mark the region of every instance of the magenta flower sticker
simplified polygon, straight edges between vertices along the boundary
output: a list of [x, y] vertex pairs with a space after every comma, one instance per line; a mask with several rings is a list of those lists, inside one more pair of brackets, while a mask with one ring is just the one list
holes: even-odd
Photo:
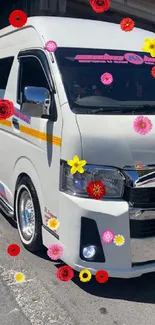
[[45, 45], [45, 49], [49, 52], [55, 52], [57, 48], [57, 46], [56, 42], [52, 41], [48, 41]]
[[147, 117], [142, 116], [138, 116], [134, 121], [133, 126], [134, 130], [141, 135], [145, 135], [145, 134], [149, 133], [152, 128], [152, 124], [149, 118]]
[[63, 248], [58, 244], [52, 244], [48, 249], [47, 254], [52, 260], [56, 260], [60, 259], [63, 253]]
[[113, 232], [110, 230], [106, 230], [102, 233], [101, 237], [103, 242], [107, 244], [109, 244], [113, 242], [115, 236], [114, 232]]
[[105, 72], [107, 73], [102, 74], [101, 78], [101, 82], [105, 85], [109, 85], [113, 82], [113, 78], [112, 74]]

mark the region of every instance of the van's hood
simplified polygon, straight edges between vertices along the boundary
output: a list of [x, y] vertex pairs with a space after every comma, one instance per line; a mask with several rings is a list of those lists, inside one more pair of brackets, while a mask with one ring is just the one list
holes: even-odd
[[77, 121], [81, 135], [82, 143], [83, 159], [85, 159], [88, 164], [98, 164], [102, 165], [115, 166], [121, 168], [128, 165], [144, 164], [145, 165], [151, 164], [155, 164], [155, 116], [151, 115], [152, 116], [146, 115], [151, 120], [152, 124], [152, 129], [149, 133], [145, 135], [141, 135], [135, 132], [133, 127], [133, 123], [137, 116], [117, 115], [118, 116], [110, 115], [112, 116], [100, 115], [76, 115]]

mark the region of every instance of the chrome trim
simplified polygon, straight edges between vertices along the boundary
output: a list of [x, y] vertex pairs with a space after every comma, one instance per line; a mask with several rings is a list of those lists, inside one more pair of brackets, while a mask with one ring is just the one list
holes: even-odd
[[0, 197], [0, 208], [4, 214], [5, 214], [9, 217], [14, 218], [14, 211], [11, 206]]
[[133, 208], [129, 208], [129, 214], [130, 220], [150, 220], [155, 219], [155, 209], [149, 209]]
[[131, 239], [131, 248], [132, 260], [132, 264], [135, 263], [139, 263], [146, 262], [155, 261], [155, 237], [151, 237], [153, 238], [139, 239]]
[[[147, 169], [143, 168], [145, 169], [138, 169], [140, 170], [132, 169], [132, 170], [130, 169], [122, 170], [122, 174], [123, 173], [126, 180], [126, 185], [132, 188], [148, 188], [155, 187], [155, 168]], [[152, 172], [149, 172], [150, 171]]]

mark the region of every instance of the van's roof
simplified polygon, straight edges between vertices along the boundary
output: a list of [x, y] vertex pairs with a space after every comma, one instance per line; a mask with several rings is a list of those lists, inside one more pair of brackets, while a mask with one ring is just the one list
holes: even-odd
[[[5, 35], [14, 31], [17, 32], [20, 30], [33, 26], [37, 31], [41, 37], [43, 36], [45, 41], [52, 40], [56, 42], [59, 47], [72, 47], [93, 48], [116, 49], [123, 49], [128, 50], [141, 51], [141, 49], [144, 44], [144, 38], [154, 38], [154, 33], [149, 31], [137, 28], [130, 32], [126, 32], [122, 31], [119, 24], [91, 20], [74, 18], [58, 17], [50, 17], [42, 16], [40, 17], [30, 17], [27, 22], [25, 26], [21, 29], [17, 29], [11, 26], [5, 28], [0, 31], [0, 38]], [[31, 37], [31, 33], [29, 33], [28, 37]], [[20, 37], [22, 37], [22, 33], [20, 33]]]

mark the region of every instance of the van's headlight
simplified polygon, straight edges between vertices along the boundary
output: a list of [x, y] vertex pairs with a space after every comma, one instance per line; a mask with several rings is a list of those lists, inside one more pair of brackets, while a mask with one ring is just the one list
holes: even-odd
[[106, 167], [102, 166], [101, 167], [90, 165], [85, 165], [84, 167], [85, 171], [83, 174], [77, 173], [73, 175], [70, 172], [70, 166], [63, 162], [61, 168], [61, 183], [60, 187], [61, 191], [63, 191], [69, 194], [81, 196], [85, 197], [89, 197], [86, 191], [86, 186], [87, 188], [88, 183], [94, 180], [99, 180], [105, 184], [106, 188], [106, 196], [103, 197], [105, 198], [121, 198], [123, 194], [124, 190], [124, 181], [125, 179], [123, 175], [118, 169], [110, 167]]

